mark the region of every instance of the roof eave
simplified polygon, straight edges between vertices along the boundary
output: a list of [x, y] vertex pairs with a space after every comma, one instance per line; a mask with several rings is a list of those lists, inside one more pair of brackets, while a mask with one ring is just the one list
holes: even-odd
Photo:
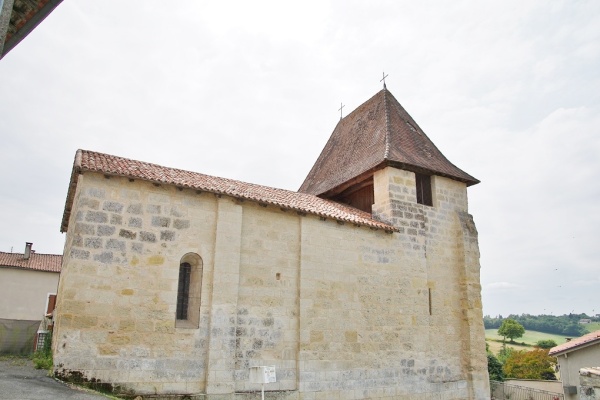
[[10, 37], [4, 44], [0, 58], [1, 59], [10, 51], [15, 47], [27, 36], [50, 14], [63, 0], [49, 0], [42, 8], [29, 19], [27, 21], [22, 27], [17, 30], [15, 34]]
[[435, 175], [445, 177], [457, 181], [464, 183], [468, 186], [472, 186], [481, 182], [479, 180], [465, 173], [469, 178], [451, 174], [445, 173], [440, 171], [402, 162], [390, 160], [386, 160], [382, 163], [386, 166], [390, 166], [394, 167], [408, 171], [430, 175]]
[[61, 223], [60, 232], [63, 233], [67, 232], [71, 212], [78, 181], [78, 176], [82, 173], [81, 166], [81, 156], [82, 150], [78, 149], [76, 153], [72, 170], [70, 179], [69, 184], [65, 206], [63, 213], [63, 217]]
[[583, 343], [581, 343], [569, 348], [555, 352], [550, 351], [548, 354], [555, 357], [559, 356], [576, 351], [581, 350], [584, 348], [598, 344], [600, 344], [600, 337], [597, 338]]

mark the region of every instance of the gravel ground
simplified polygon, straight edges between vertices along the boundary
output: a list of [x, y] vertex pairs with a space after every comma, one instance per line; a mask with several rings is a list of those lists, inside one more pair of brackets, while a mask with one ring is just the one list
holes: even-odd
[[32, 361], [26, 358], [3, 358], [0, 358], [0, 399], [5, 400], [46, 400], [50, 399], [81, 400], [107, 400], [108, 397], [80, 388], [65, 384], [48, 376], [47, 370], [38, 370], [33, 367]]

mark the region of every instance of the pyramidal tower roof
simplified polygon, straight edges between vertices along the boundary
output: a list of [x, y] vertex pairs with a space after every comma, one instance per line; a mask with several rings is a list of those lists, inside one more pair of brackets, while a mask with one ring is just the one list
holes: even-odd
[[367, 178], [375, 171], [389, 166], [420, 173], [443, 176], [466, 183], [469, 186], [480, 182], [450, 162], [433, 143], [389, 91], [384, 88], [344, 118], [340, 120], [316, 162], [298, 192], [327, 196], [340, 192], [352, 184]]

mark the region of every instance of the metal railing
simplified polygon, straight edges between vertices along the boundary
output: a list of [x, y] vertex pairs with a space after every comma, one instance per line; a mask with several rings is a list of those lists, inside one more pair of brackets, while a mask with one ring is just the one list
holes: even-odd
[[491, 400], [564, 400], [564, 394], [552, 392], [515, 385], [507, 384], [502, 382], [492, 381], [490, 382], [491, 396]]

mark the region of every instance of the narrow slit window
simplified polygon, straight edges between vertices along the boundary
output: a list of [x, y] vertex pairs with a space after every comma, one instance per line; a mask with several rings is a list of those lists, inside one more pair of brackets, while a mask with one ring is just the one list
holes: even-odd
[[201, 257], [195, 253], [187, 253], [180, 259], [176, 297], [175, 312], [175, 328], [197, 329], [199, 327], [201, 300], [202, 277], [203, 265]]
[[433, 206], [432, 196], [431, 181], [431, 176], [427, 175], [415, 173], [417, 198], [417, 203], [429, 206]]
[[180, 264], [179, 275], [179, 279], [177, 301], [176, 315], [178, 320], [188, 320], [188, 310], [190, 293], [191, 271], [191, 265], [185, 261], [184, 263]]
[[429, 311], [429, 315], [432, 315], [432, 291], [430, 287], [428, 290], [428, 301]]

